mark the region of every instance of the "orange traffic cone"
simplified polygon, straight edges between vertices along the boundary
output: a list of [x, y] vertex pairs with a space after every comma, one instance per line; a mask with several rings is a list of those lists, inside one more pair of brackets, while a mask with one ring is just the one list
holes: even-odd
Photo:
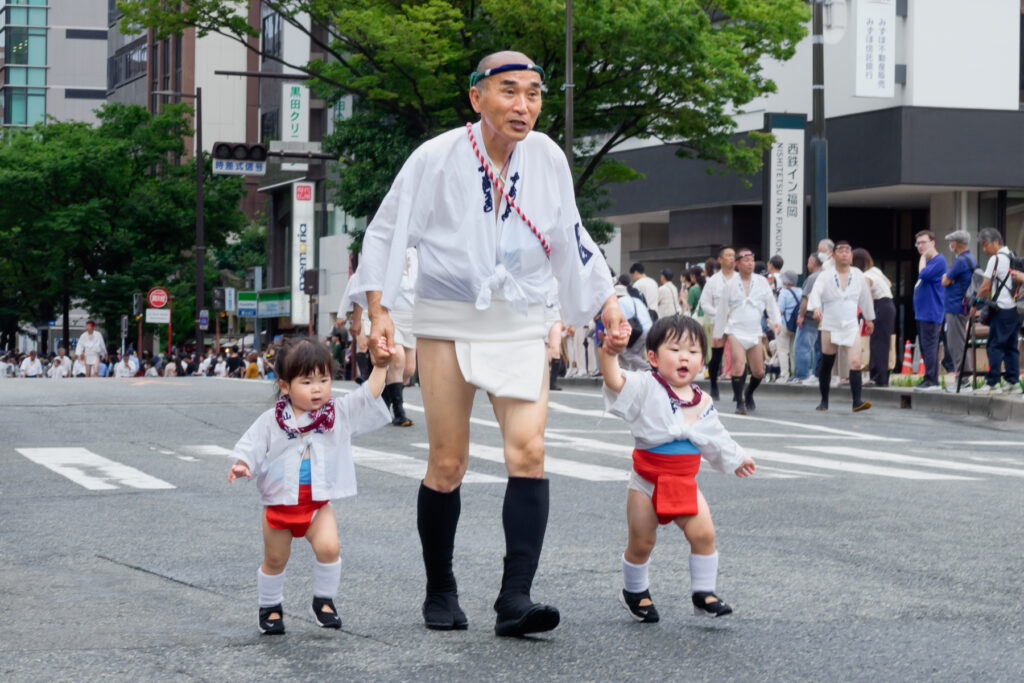
[[925, 364], [922, 357], [919, 361], [918, 369], [916, 373], [914, 374], [923, 375], [926, 373]]
[[908, 375], [913, 373], [913, 354], [911, 341], [907, 340], [906, 342], [901, 374]]

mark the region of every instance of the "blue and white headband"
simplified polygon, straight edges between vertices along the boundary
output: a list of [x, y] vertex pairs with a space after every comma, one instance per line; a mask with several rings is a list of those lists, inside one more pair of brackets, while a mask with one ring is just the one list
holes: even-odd
[[485, 70], [481, 72], [473, 72], [470, 76], [470, 88], [474, 87], [481, 79], [503, 72], [525, 70], [534, 70], [540, 75], [542, 83], [546, 79], [546, 75], [542, 67], [537, 65], [517, 64], [506, 64]]

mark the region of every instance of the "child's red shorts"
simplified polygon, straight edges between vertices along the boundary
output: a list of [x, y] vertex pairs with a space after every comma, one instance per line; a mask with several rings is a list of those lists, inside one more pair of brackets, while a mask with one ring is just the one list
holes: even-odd
[[307, 533], [315, 512], [330, 501], [312, 501], [311, 485], [299, 485], [298, 503], [294, 505], [284, 505], [268, 506], [266, 512], [266, 521], [271, 528], [291, 531], [294, 537], [303, 537]]

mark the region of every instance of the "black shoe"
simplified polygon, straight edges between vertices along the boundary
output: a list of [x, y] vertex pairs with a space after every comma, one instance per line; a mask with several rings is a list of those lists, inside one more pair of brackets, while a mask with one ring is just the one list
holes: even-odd
[[[698, 616], [718, 617], [727, 615], [732, 613], [732, 608], [723, 602], [712, 592], [696, 592], [692, 594], [692, 601], [694, 608], [694, 614]], [[711, 602], [706, 601], [710, 596], [716, 599]]]
[[414, 422], [403, 414], [401, 415], [397, 415], [393, 418], [392, 423], [393, 426], [406, 427], [413, 426]]
[[[645, 590], [641, 592], [635, 593], [630, 592], [623, 589], [620, 595], [620, 602], [629, 612], [631, 616], [635, 621], [643, 623], [654, 623], [658, 622], [660, 618], [657, 610], [652, 602], [649, 590]], [[648, 605], [640, 605], [645, 599]]]
[[[328, 598], [314, 597], [312, 603], [311, 610], [316, 621], [320, 627], [337, 629], [341, 629], [342, 623], [332, 599]], [[324, 607], [329, 607], [331, 611], [324, 611]]]
[[[286, 633], [283, 621], [283, 612], [282, 605], [278, 604], [270, 607], [261, 607], [259, 610], [258, 627], [261, 633], [268, 635], [277, 635]], [[270, 618], [275, 612], [278, 616], [275, 618]]]
[[751, 411], [756, 410], [756, 405], [751, 395], [745, 398], [745, 404], [746, 410]]
[[718, 402], [720, 397], [719, 392], [716, 386], [710, 389], [709, 393], [713, 401]]
[[736, 401], [736, 407], [735, 414], [740, 415], [746, 415], [746, 404], [742, 401]]
[[533, 633], [550, 631], [557, 627], [560, 621], [560, 614], [555, 607], [538, 603], [531, 603], [529, 596], [519, 596], [520, 600], [499, 600], [502, 606], [495, 605], [497, 616], [495, 628], [496, 635], [507, 637], [518, 637]]
[[872, 406], [871, 401], [864, 401], [859, 404], [853, 407], [853, 412], [860, 412], [871, 408]]
[[815, 409], [815, 410], [820, 411], [827, 411], [828, 409], [828, 404], [825, 402], [821, 402]]
[[458, 603], [458, 593], [450, 592], [448, 593], [428, 593], [424, 602], [422, 611], [426, 628], [433, 630], [466, 630], [468, 626], [468, 619]]

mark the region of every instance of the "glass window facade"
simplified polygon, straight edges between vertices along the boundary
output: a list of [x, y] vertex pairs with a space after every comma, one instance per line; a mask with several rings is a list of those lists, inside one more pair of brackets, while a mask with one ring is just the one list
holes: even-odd
[[264, 58], [269, 57], [277, 57], [281, 56], [281, 35], [282, 31], [281, 16], [275, 12], [264, 17], [262, 21], [262, 43]]
[[47, 30], [48, 12], [46, 0], [8, 0], [0, 11], [0, 44], [4, 49], [5, 64], [0, 71], [0, 83], [4, 125], [29, 126], [41, 121], [46, 114], [47, 54]]

